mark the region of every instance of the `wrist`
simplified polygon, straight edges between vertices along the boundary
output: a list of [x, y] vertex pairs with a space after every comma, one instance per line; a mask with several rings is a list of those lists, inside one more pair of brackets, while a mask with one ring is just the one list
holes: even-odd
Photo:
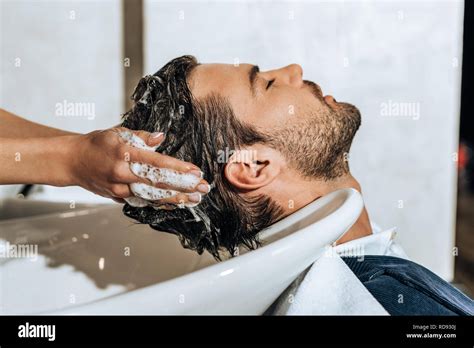
[[58, 150], [54, 155], [57, 156], [57, 164], [58, 166], [57, 171], [58, 175], [57, 178], [58, 182], [54, 186], [70, 186], [79, 185], [79, 179], [77, 175], [78, 169], [80, 165], [79, 161], [81, 157], [79, 153], [80, 149], [79, 147], [81, 135], [66, 135], [53, 138], [52, 140], [57, 144]]

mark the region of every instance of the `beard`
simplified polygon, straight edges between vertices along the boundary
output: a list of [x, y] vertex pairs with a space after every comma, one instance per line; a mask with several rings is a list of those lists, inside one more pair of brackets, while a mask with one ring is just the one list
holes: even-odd
[[361, 124], [361, 116], [359, 110], [353, 105], [346, 103], [338, 103], [336, 108], [327, 107], [322, 111], [308, 115], [298, 121], [289, 123], [278, 129], [274, 129], [269, 137], [271, 141], [271, 146], [280, 151], [286, 158], [290, 166], [298, 171], [305, 177], [312, 179], [332, 180], [349, 173], [348, 154], [354, 137]]

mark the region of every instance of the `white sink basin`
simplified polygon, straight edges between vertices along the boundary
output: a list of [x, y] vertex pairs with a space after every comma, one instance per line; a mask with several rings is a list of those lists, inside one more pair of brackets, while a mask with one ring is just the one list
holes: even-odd
[[338, 239], [358, 218], [363, 206], [361, 195], [353, 189], [343, 189], [321, 198], [262, 232], [263, 247], [249, 252], [242, 251], [240, 256], [218, 263], [207, 253], [200, 255], [181, 247], [176, 236], [155, 231], [145, 225], [138, 225], [122, 214], [120, 205], [85, 207], [21, 218], [6, 219], [0, 222], [0, 241], [14, 245], [18, 243], [38, 247], [38, 259], [12, 258], [0, 258], [0, 314], [74, 313], [79, 314], [262, 314], [292, 281], [324, 252], [324, 247]]

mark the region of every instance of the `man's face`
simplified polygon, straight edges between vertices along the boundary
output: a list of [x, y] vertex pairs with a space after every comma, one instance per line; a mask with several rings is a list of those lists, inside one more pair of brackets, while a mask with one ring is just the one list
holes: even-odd
[[312, 82], [302, 79], [303, 71], [299, 65], [293, 64], [280, 69], [261, 72], [255, 65], [243, 64], [238, 66], [223, 64], [203, 64], [195, 67], [189, 78], [190, 91], [197, 100], [201, 99], [211, 94], [217, 94], [227, 99], [231, 105], [236, 117], [242, 122], [252, 125], [264, 133], [271, 135], [275, 147], [283, 153], [291, 164], [305, 175], [310, 177], [319, 176], [330, 178], [343, 174], [348, 165], [340, 162], [344, 152], [348, 152], [354, 135], [360, 124], [360, 112], [353, 106], [346, 103], [340, 103], [330, 96], [324, 96], [319, 86]]

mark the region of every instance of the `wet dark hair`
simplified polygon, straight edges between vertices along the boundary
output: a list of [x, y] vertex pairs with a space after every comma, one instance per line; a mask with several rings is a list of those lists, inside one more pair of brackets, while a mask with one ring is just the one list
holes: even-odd
[[124, 114], [122, 126], [135, 130], [144, 130], [150, 132], [160, 131], [166, 134], [165, 140], [156, 151], [196, 164], [204, 172], [204, 179], [213, 184], [211, 192], [204, 196], [202, 202], [194, 209], [156, 210], [151, 207], [138, 208], [125, 204], [123, 210], [124, 214], [157, 230], [177, 234], [183, 247], [202, 253], [205, 249], [219, 260], [219, 250], [227, 250], [232, 256], [239, 245], [252, 249], [259, 247], [258, 232], [270, 225], [281, 217], [282, 209], [267, 196], [262, 195], [251, 197], [241, 195], [226, 179], [223, 172], [226, 162], [222, 160], [222, 152], [240, 149], [244, 146], [259, 143], [266, 143], [269, 139], [250, 125], [244, 124], [237, 119], [229, 103], [220, 95], [211, 95], [199, 101], [193, 98], [187, 83], [187, 76], [198, 63], [193, 56], [182, 56], [171, 61], [153, 75], [143, 77], [134, 91], [132, 98], [135, 103], [131, 110]]

